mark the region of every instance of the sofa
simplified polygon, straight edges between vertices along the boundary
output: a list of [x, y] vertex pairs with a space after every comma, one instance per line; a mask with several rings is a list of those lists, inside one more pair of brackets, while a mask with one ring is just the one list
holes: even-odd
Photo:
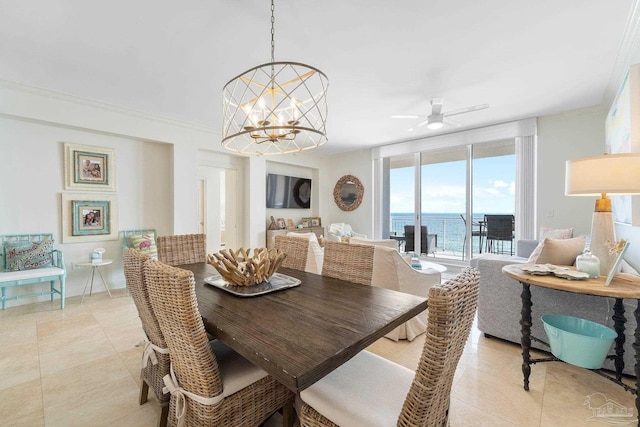
[[[502, 267], [509, 264], [526, 263], [529, 256], [539, 244], [536, 240], [519, 240], [516, 244], [516, 256], [488, 254], [483, 254], [470, 260], [470, 265], [478, 270], [480, 274], [478, 309], [478, 328], [488, 337], [494, 337], [520, 344], [521, 334], [520, 330], [522, 285], [516, 281], [505, 276], [502, 272]], [[531, 286], [532, 314], [532, 335], [548, 342], [541, 319], [543, 314], [562, 314], [579, 317], [598, 322], [613, 328], [612, 316], [615, 299], [578, 294]], [[624, 300], [625, 315], [627, 320], [625, 325], [624, 364], [624, 374], [634, 375], [635, 353], [632, 347], [636, 323], [633, 313], [637, 305], [635, 300]], [[532, 339], [532, 347], [546, 351], [550, 351], [548, 347]], [[604, 368], [614, 370], [613, 361], [605, 360]]]

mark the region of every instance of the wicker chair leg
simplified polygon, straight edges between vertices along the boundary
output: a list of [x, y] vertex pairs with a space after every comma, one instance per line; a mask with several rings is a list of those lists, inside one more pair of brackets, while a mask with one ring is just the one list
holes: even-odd
[[148, 385], [144, 380], [142, 380], [141, 389], [140, 387], [139, 404], [141, 405], [147, 402], [149, 386]]
[[159, 418], [158, 426], [161, 427], [167, 427], [168, 420], [169, 406], [169, 402], [167, 402], [161, 406], [161, 412]]

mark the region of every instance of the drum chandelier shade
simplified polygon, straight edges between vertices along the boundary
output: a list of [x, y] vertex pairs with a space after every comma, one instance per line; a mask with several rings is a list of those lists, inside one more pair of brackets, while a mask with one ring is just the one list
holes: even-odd
[[271, 62], [251, 68], [228, 82], [223, 89], [223, 116], [222, 145], [227, 149], [241, 154], [262, 155], [273, 155], [297, 152], [321, 146], [327, 142], [326, 130], [328, 77], [315, 67], [295, 62], [274, 62], [274, 5], [271, 1]]

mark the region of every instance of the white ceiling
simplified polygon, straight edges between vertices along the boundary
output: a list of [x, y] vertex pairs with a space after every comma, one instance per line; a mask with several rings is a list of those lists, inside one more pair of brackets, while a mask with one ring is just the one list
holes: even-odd
[[[444, 97], [444, 112], [487, 102], [491, 108], [454, 117], [464, 129], [601, 104], [612, 76], [629, 17], [637, 0], [538, 0], [534, 1], [492, 0], [405, 0], [397, 2], [376, 0], [276, 0], [276, 60], [304, 62], [322, 70], [330, 79], [329, 96], [328, 143], [319, 150], [328, 154], [443, 133], [453, 129], [406, 131], [415, 122], [390, 118], [395, 114], [428, 114], [432, 97]], [[270, 60], [270, 5], [268, 0], [112, 0], [104, 3], [92, 0], [25, 0], [0, 2], [0, 78], [221, 130], [222, 85], [239, 73]]]

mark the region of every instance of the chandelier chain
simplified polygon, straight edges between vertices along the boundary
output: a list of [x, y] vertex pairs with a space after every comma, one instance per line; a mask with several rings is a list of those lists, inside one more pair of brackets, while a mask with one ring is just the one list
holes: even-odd
[[274, 0], [271, 0], [271, 63], [275, 62], [274, 57], [275, 59], [275, 43], [274, 39], [275, 33], [275, 22], [274, 11], [275, 9], [274, 4]]

